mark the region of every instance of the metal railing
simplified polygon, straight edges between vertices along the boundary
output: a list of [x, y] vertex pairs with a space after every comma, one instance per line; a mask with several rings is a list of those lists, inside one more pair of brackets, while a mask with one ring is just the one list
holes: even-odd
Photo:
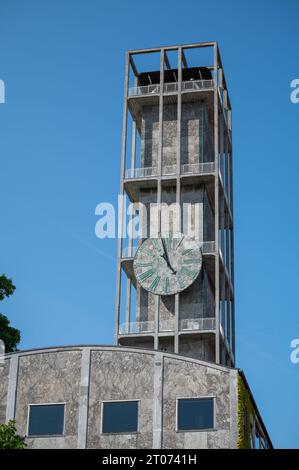
[[[196, 174], [209, 174], [215, 171], [215, 162], [205, 162], [203, 163], [199, 163], [187, 164], [181, 165], [181, 175]], [[157, 176], [157, 167], [142, 167], [144, 168], [127, 169], [125, 173], [125, 178], [128, 179], [149, 178]], [[168, 165], [163, 167], [162, 172], [162, 176], [172, 175], [176, 174], [176, 165]]]
[[130, 87], [129, 90], [129, 96], [137, 96], [153, 94], [159, 94], [160, 92], [160, 85], [158, 84], [154, 84], [156, 85], [139, 86], [135, 87]]
[[154, 332], [155, 328], [155, 322], [153, 321], [142, 321], [138, 322], [130, 322], [124, 323], [119, 326], [119, 335], [135, 334], [150, 333]]
[[215, 328], [215, 318], [213, 317], [209, 317], [209, 318], [187, 319], [180, 320], [179, 325], [179, 330], [182, 331], [206, 330], [214, 330]]
[[193, 174], [206, 174], [213, 173], [215, 170], [215, 162], [205, 162], [203, 163], [199, 163], [187, 164], [181, 165], [181, 173], [182, 175]]
[[198, 91], [204, 89], [213, 89], [214, 85], [214, 81], [212, 80], [192, 80], [188, 81], [183, 81], [182, 84], [182, 91]]
[[[215, 329], [215, 317], [207, 317], [209, 318], [186, 319], [180, 320], [179, 325], [179, 331], [190, 331], [211, 330]], [[119, 326], [119, 335], [139, 334], [148, 333], [153, 333], [155, 330], [155, 321], [141, 321], [139, 322], [130, 322], [124, 323]], [[159, 324], [159, 331], [161, 332], [174, 331], [175, 325], [173, 320], [162, 320]]]
[[[214, 80], [191, 80], [189, 81], [182, 81], [182, 92], [187, 91], [198, 91], [202, 90], [213, 89], [214, 85]], [[152, 85], [140, 86], [134, 87], [130, 87], [128, 93], [129, 97], [135, 96], [154, 95], [152, 94], [158, 95], [160, 92], [160, 84], [156, 84]], [[165, 83], [163, 87], [163, 93], [178, 93], [178, 82], [173, 82], [171, 83]]]
[[[202, 241], [204, 242], [200, 242], [201, 249], [203, 254], [215, 254], [216, 250], [215, 241]], [[122, 259], [127, 258], [133, 258], [135, 255], [138, 247], [136, 246], [128, 247], [128, 246], [122, 248]]]
[[159, 325], [159, 331], [162, 332], [170, 331], [174, 331], [175, 327], [174, 320], [160, 320]]
[[142, 167], [144, 168], [127, 169], [125, 173], [125, 178], [128, 179], [144, 178], [149, 177], [157, 176], [157, 167]]
[[176, 93], [178, 90], [178, 82], [173, 82], [175, 83], [165, 83], [163, 89], [164, 93]]

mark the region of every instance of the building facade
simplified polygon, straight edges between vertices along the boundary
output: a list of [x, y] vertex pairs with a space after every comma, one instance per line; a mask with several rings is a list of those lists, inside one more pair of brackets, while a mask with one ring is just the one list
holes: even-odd
[[175, 449], [202, 448], [271, 448], [272, 444], [245, 377], [235, 366], [235, 340], [232, 125], [231, 106], [217, 42], [131, 51], [126, 53], [126, 62], [120, 192], [121, 192], [120, 235], [127, 231], [128, 238], [119, 237], [116, 294], [115, 346], [76, 346], [27, 351], [6, 355], [0, 366], [0, 423], [15, 419], [18, 432], [26, 437], [27, 446], [34, 448], [171, 448]]
[[[28, 448], [101, 448], [105, 449], [124, 448], [174, 448], [178, 449], [199, 448], [235, 448], [250, 445], [257, 448], [271, 447], [271, 442], [242, 374], [236, 369], [164, 352], [142, 349], [102, 346], [76, 346], [26, 351], [8, 355], [0, 366], [0, 423], [15, 418], [19, 434], [26, 437]], [[208, 428], [192, 429], [192, 422], [179, 420], [179, 406], [198, 404], [201, 400], [210, 405], [211, 421]], [[137, 412], [131, 421], [121, 423], [111, 420], [112, 426], [123, 425], [122, 430], [109, 428], [109, 413], [107, 423], [104, 422], [105, 406], [118, 405], [121, 414], [123, 405], [126, 414], [128, 404], [135, 404]], [[47, 425], [37, 421], [39, 410]], [[242, 395], [242, 383], [249, 397]], [[246, 406], [244, 413], [240, 406]], [[61, 408], [61, 416], [57, 411]]]

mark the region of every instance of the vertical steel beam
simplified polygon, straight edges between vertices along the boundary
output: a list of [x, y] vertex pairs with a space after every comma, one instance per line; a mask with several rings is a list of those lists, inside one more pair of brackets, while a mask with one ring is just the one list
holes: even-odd
[[[235, 301], [234, 296], [231, 301], [231, 325], [232, 345], [232, 349], [234, 360], [234, 367], [236, 363], [235, 350]], [[231, 280], [234, 290], [234, 228], [232, 225], [230, 232], [230, 242], [231, 264]], [[230, 155], [230, 166], [229, 164], [230, 170], [230, 206], [232, 217], [234, 217], [233, 206], [233, 155], [231, 150]]]
[[[176, 171], [176, 203], [180, 206], [179, 213], [179, 230], [181, 233], [182, 227], [182, 221], [181, 198], [181, 129], [182, 107], [182, 98], [181, 94], [182, 84], [182, 69], [183, 51], [181, 47], [178, 50], [178, 82], [177, 105], [177, 148]], [[174, 352], [179, 354], [179, 304], [180, 296], [178, 292], [175, 296], [175, 321]]]
[[218, 108], [219, 104], [218, 93], [218, 46], [216, 43], [214, 46], [214, 147], [215, 169], [214, 187], [215, 219], [215, 244], [216, 248], [215, 261], [215, 326], [216, 330], [215, 335], [215, 361], [218, 365], [220, 362], [220, 344], [221, 340], [220, 333], [220, 314], [219, 310], [220, 298], [220, 284], [219, 261], [219, 118], [219, 113]]
[[[225, 215], [225, 238], [226, 244], [225, 248], [226, 256], [226, 267], [229, 279], [226, 288], [226, 308], [227, 314], [226, 319], [227, 325], [226, 323], [227, 338], [230, 348], [229, 361], [228, 365], [230, 366], [232, 364], [231, 355], [231, 310], [230, 300], [231, 294], [230, 284], [231, 280], [230, 271], [230, 238], [229, 240], [230, 232], [230, 217], [228, 212], [229, 208], [226, 208]], [[225, 185], [224, 190], [226, 194], [228, 202], [229, 204], [229, 182], [228, 145], [228, 130], [226, 126], [225, 131], [225, 146], [224, 150], [225, 166]], [[224, 104], [226, 108], [226, 98]]]
[[[115, 344], [118, 344], [119, 325], [120, 319], [121, 291], [121, 266], [122, 244], [123, 219], [124, 211], [124, 197], [121, 197], [121, 207], [119, 208], [118, 233], [118, 251], [117, 268], [116, 291], [116, 299], [115, 322]], [[126, 155], [127, 133], [127, 124], [128, 106], [127, 101], [129, 81], [130, 55], [127, 51], [126, 56], [125, 70], [124, 93], [123, 118], [121, 160], [120, 185], [120, 195], [124, 196], [124, 182], [126, 162]]]
[[[163, 102], [164, 76], [165, 52], [163, 47], [160, 52], [160, 83], [159, 106], [159, 133], [158, 154], [157, 159], [158, 157], [157, 165], [158, 169], [157, 188], [158, 219], [158, 233], [161, 233], [161, 214], [162, 192], [162, 175], [163, 167], [162, 169], [163, 146]], [[159, 345], [159, 334], [160, 312], [160, 296], [156, 296], [155, 321], [154, 349], [158, 349]]]
[[[224, 196], [221, 192], [220, 199], [220, 224], [221, 244], [222, 262], [223, 266], [220, 275], [220, 292], [221, 314], [221, 320], [222, 332], [225, 339], [227, 333], [226, 328], [226, 313], [227, 315], [226, 309], [225, 294], [227, 282], [225, 270], [225, 262], [224, 239], [224, 223], [225, 203]], [[225, 346], [223, 349], [225, 354]], [[225, 361], [224, 364], [225, 366]]]
[[[129, 277], [127, 278], [126, 301], [126, 325], [130, 330], [131, 314], [131, 295], [132, 285], [131, 278]], [[131, 166], [132, 174], [135, 175], [136, 157], [136, 131], [137, 129], [135, 120], [133, 120], [132, 127], [132, 141], [131, 162]], [[133, 220], [134, 212], [132, 205], [130, 205], [129, 218], [130, 223], [129, 240], [129, 249], [128, 256], [131, 257], [133, 256], [133, 229], [132, 224]], [[135, 77], [134, 86], [137, 86], [137, 77]]]

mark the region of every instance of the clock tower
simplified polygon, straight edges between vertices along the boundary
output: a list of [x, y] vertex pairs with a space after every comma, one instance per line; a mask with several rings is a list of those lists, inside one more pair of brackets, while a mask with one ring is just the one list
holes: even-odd
[[[131, 346], [170, 352], [234, 367], [235, 361], [233, 198], [232, 173], [232, 132], [231, 107], [217, 42], [127, 51], [126, 59], [120, 193], [123, 197], [121, 201], [119, 225], [116, 312], [116, 343], [121, 346]], [[135, 235], [137, 224], [140, 231]]]

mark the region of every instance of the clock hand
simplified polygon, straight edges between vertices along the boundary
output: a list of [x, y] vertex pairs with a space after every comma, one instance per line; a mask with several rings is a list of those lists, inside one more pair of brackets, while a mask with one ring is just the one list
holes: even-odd
[[176, 274], [176, 272], [172, 267], [169, 260], [168, 253], [166, 247], [165, 242], [162, 236], [161, 238], [164, 251], [163, 255], [161, 255], [165, 260], [168, 266], [171, 270], [173, 274]]

